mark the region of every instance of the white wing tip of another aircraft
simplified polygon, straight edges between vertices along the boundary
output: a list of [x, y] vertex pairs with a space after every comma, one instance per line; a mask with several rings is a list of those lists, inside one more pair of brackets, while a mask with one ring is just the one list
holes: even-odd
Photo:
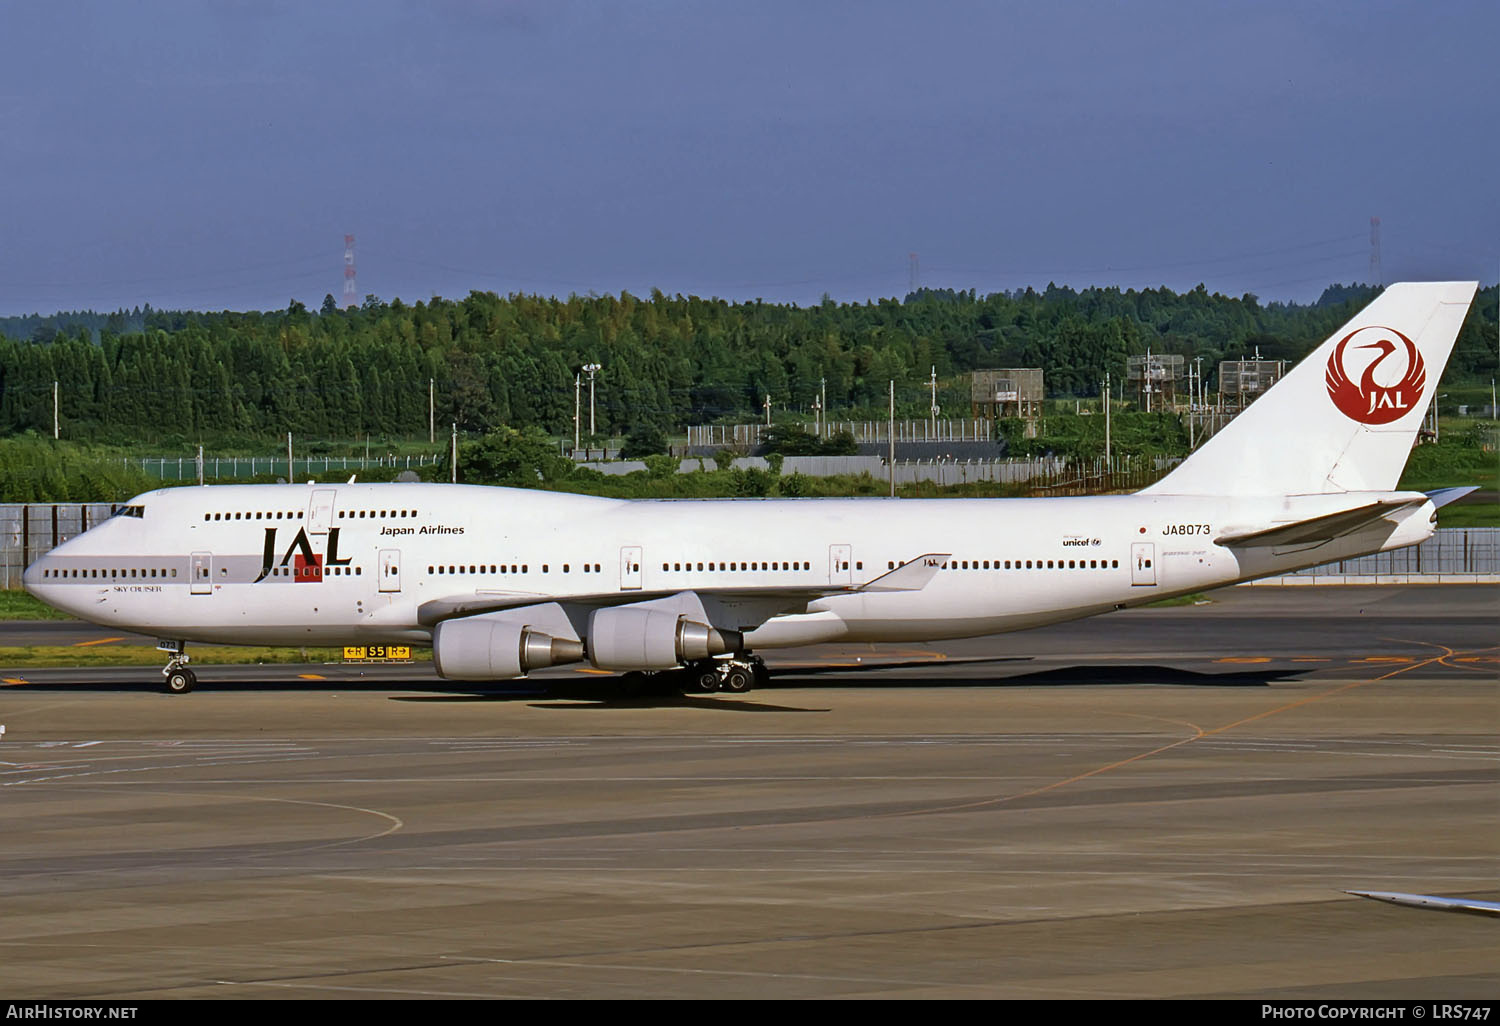
[[1405, 906], [1428, 909], [1500, 917], [1500, 902], [1483, 901], [1472, 899], [1462, 899], [1396, 892], [1345, 890], [1348, 894]]

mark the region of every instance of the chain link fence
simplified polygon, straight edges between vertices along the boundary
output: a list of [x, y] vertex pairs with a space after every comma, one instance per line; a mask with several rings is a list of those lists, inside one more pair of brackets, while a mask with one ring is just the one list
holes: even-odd
[[[353, 456], [321, 456], [297, 457], [290, 461], [297, 481], [347, 472], [357, 473], [369, 468], [390, 468], [412, 469], [438, 465], [443, 457], [428, 454], [398, 456], [394, 455], [365, 457]], [[201, 477], [205, 482], [271, 476], [287, 479], [288, 461], [285, 456], [206, 457], [202, 458]], [[195, 482], [200, 479], [199, 458], [189, 457], [121, 457], [122, 465], [168, 482]]]

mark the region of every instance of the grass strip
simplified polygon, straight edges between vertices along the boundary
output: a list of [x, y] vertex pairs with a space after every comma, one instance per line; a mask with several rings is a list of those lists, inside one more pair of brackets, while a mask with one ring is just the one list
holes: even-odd
[[[0, 647], [0, 674], [12, 669], [124, 666], [165, 666], [167, 654], [142, 645], [100, 645], [88, 647], [58, 646], [22, 646]], [[341, 648], [297, 648], [190, 645], [188, 651], [193, 665], [248, 665], [261, 664], [344, 663]], [[431, 657], [429, 649], [413, 649], [413, 662], [428, 662]], [[348, 665], [367, 665], [350, 661]]]

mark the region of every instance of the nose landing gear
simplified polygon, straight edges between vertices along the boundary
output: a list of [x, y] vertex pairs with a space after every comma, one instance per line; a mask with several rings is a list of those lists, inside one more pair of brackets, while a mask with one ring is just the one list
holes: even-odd
[[166, 682], [166, 690], [172, 694], [185, 694], [192, 691], [196, 683], [196, 676], [188, 666], [190, 659], [185, 650], [185, 642], [171, 640], [164, 640], [158, 642], [157, 649], [169, 653], [171, 657], [162, 672]]

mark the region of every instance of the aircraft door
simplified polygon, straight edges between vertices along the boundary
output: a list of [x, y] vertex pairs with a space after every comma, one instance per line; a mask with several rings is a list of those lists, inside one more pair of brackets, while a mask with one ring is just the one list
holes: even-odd
[[852, 585], [852, 546], [847, 544], [838, 544], [829, 546], [829, 583], [836, 585]]
[[401, 591], [400, 570], [400, 549], [382, 549], [379, 553], [379, 592], [388, 593], [396, 593]]
[[1132, 543], [1132, 586], [1153, 586], [1157, 584], [1154, 562], [1154, 543]]
[[637, 546], [627, 546], [620, 549], [620, 586], [622, 590], [638, 590], [642, 588], [642, 574], [641, 569], [643, 554], [642, 548]]
[[327, 534], [333, 518], [336, 490], [332, 489], [315, 489], [312, 495], [308, 516], [308, 535]]
[[192, 552], [191, 556], [190, 577], [190, 593], [195, 595], [212, 593], [212, 574], [213, 566], [212, 554], [207, 552]]

